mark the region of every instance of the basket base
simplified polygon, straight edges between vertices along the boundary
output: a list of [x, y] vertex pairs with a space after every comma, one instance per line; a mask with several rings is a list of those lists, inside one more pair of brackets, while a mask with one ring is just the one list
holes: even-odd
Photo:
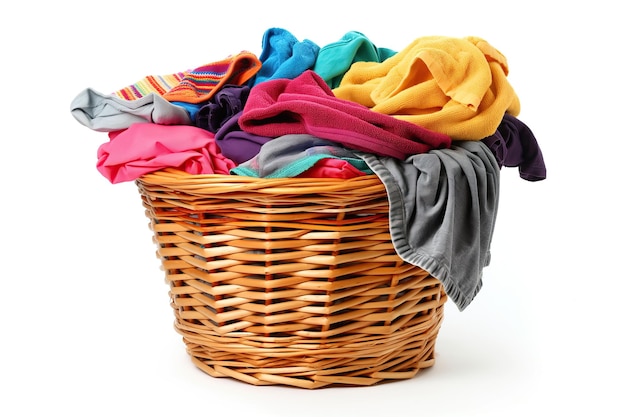
[[171, 305], [176, 317], [175, 324], [195, 364], [208, 374], [217, 377], [229, 377], [254, 385], [285, 385], [310, 389], [334, 385], [367, 386], [386, 380], [406, 379], [433, 365], [435, 340], [441, 324], [446, 295], [440, 282], [423, 269], [405, 262], [396, 253], [389, 231], [389, 204], [385, 187], [375, 174], [346, 180], [295, 178], [264, 179], [226, 175], [194, 175], [168, 170], [141, 177], [137, 182], [170, 289]]
[[240, 337], [199, 334], [188, 328], [188, 323], [177, 321], [176, 328], [182, 336], [192, 361], [200, 370], [213, 377], [219, 378], [226, 377], [257, 386], [278, 385], [309, 389], [343, 386], [369, 386], [384, 382], [413, 378], [421, 370], [432, 367], [435, 362], [435, 343], [443, 317], [444, 297], [429, 317], [423, 317], [416, 323], [404, 329], [395, 331], [391, 334], [351, 336], [330, 340], [295, 340], [287, 341], [269, 337], [256, 337], [246, 333]]

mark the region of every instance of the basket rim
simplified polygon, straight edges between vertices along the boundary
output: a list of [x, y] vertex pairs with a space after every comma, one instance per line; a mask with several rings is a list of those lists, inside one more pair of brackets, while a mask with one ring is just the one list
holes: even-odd
[[136, 180], [138, 186], [166, 188], [176, 189], [180, 191], [189, 190], [197, 191], [199, 188], [210, 187], [217, 189], [226, 189], [230, 191], [259, 191], [270, 194], [331, 192], [350, 190], [359, 195], [382, 191], [386, 189], [377, 174], [368, 174], [347, 179], [339, 178], [320, 178], [298, 177], [264, 178], [224, 174], [192, 174], [173, 168], [168, 168], [143, 175]]

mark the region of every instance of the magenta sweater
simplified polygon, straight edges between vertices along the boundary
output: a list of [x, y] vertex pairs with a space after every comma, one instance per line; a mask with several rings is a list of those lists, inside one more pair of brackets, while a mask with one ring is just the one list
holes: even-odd
[[274, 79], [259, 84], [253, 87], [239, 119], [241, 130], [257, 135], [275, 138], [287, 134], [308, 134], [339, 143], [349, 148], [383, 156], [388, 156], [403, 159], [411, 155], [427, 152], [432, 149], [450, 148], [451, 138], [447, 135], [429, 130], [413, 123], [397, 119], [392, 116], [374, 112], [363, 105], [335, 97], [330, 88], [319, 75], [308, 69], [295, 79]]

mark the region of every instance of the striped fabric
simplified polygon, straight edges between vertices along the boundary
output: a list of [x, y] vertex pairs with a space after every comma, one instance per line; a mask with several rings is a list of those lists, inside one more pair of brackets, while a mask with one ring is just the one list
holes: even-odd
[[184, 78], [187, 73], [185, 72], [176, 73], [167, 75], [150, 75], [135, 83], [115, 92], [114, 95], [126, 100], [136, 100], [152, 93], [162, 96], [180, 83]]
[[184, 102], [197, 104], [208, 100], [222, 87], [227, 84], [236, 85], [242, 85], [257, 73], [261, 67], [261, 63], [256, 55], [246, 51], [242, 51], [221, 61], [219, 61], [202, 66], [186, 73], [184, 77], [179, 84], [163, 95], [165, 99], [171, 102]]

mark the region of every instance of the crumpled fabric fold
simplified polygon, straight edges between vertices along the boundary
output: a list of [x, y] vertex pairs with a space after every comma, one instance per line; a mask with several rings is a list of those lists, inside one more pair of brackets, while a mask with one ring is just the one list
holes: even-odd
[[338, 145], [334, 142], [322, 139], [306, 134], [290, 134], [273, 139], [262, 146], [258, 154], [249, 160], [232, 169], [231, 174], [265, 178], [305, 177], [321, 177], [348, 178], [372, 173], [367, 164], [352, 151]]
[[246, 85], [225, 85], [210, 98], [206, 103], [202, 104], [195, 117], [195, 125], [211, 132], [215, 133], [232, 117], [240, 113], [243, 109], [248, 97], [250, 91], [250, 87]]
[[403, 161], [397, 159], [362, 153], [357, 153], [380, 178], [387, 191], [389, 203], [389, 224], [392, 242], [399, 256], [405, 261], [423, 269], [442, 282], [446, 293], [461, 311], [469, 305], [482, 287], [482, 269], [490, 263], [490, 249], [498, 208], [500, 169], [491, 150], [482, 141], [457, 141], [448, 149], [433, 150], [427, 153], [412, 156]]
[[396, 118], [414, 123], [434, 131], [447, 134], [454, 140], [481, 140], [495, 132], [505, 113], [517, 116], [520, 110], [520, 100], [507, 78], [509, 69], [506, 57], [488, 42], [478, 37], [459, 38], [442, 36], [419, 37], [396, 54], [382, 62], [355, 62], [345, 74], [340, 85], [332, 91], [336, 97], [360, 103], [375, 112], [391, 115]]
[[482, 140], [493, 152], [497, 160], [500, 167], [517, 167], [521, 178], [530, 182], [545, 180], [547, 174], [543, 154], [537, 140], [532, 131], [526, 124], [516, 117], [511, 115], [505, 114], [501, 123], [496, 132], [492, 135]]
[[334, 141], [347, 148], [403, 159], [410, 155], [425, 152], [432, 149], [449, 147], [451, 140], [449, 136], [429, 130], [418, 125], [375, 112], [360, 104], [336, 98], [329, 87], [317, 73], [308, 70], [293, 80], [277, 79], [264, 82], [252, 88], [242, 114], [239, 118], [239, 124], [242, 130], [259, 136], [277, 137], [289, 134], [309, 134], [320, 138]]
[[344, 75], [354, 62], [381, 62], [396, 54], [396, 51], [389, 48], [378, 47], [366, 36], [362, 33], [357, 31], [349, 31], [342, 36], [338, 41], [330, 43], [322, 47], [319, 51], [313, 70], [320, 75], [331, 88], [335, 88], [339, 86]]
[[262, 38], [262, 51], [259, 57], [261, 63], [261, 67], [249, 84], [253, 86], [266, 81], [279, 78], [293, 79], [305, 71], [312, 68], [316, 61], [320, 47], [312, 41], [307, 39], [300, 41], [288, 30], [281, 28], [272, 27], [265, 31]]
[[124, 130], [109, 133], [110, 140], [99, 147], [97, 152], [98, 160], [96, 166], [99, 172], [113, 184], [134, 180], [147, 173], [153, 172], [166, 168], [176, 168], [191, 174], [229, 174], [230, 170], [237, 165], [231, 160], [222, 155], [215, 142], [214, 135], [206, 130], [194, 126], [176, 125], [161, 125], [150, 123], [137, 123]]
[[150, 93], [142, 97], [132, 100], [127, 100], [112, 94], [104, 94], [91, 88], [86, 88], [73, 99], [70, 106], [70, 112], [79, 123], [95, 131], [104, 132], [112, 132], [125, 129], [135, 123], [148, 122], [167, 125], [191, 125], [192, 121], [187, 111], [183, 108], [164, 99], [156, 93]]

